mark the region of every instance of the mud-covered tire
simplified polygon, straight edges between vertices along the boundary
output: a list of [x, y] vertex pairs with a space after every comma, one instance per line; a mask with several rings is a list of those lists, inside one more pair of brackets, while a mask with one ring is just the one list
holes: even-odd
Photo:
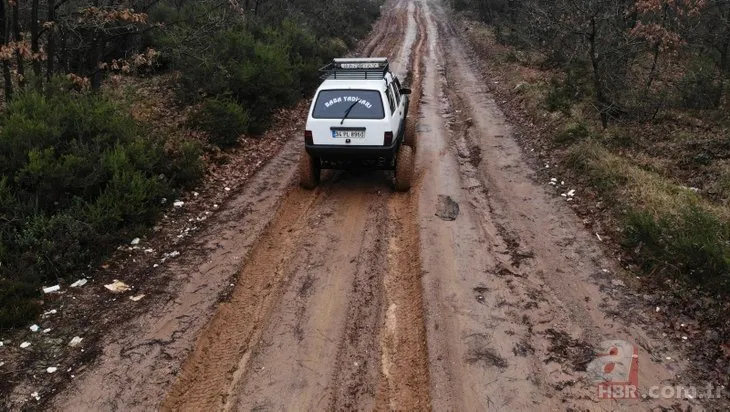
[[401, 145], [397, 154], [395, 176], [395, 188], [397, 191], [404, 192], [409, 190], [411, 186], [411, 181], [413, 176], [414, 164], [413, 149], [409, 146], [405, 145]]
[[406, 118], [406, 124], [404, 134], [404, 144], [411, 147], [415, 152], [417, 144], [417, 139], [416, 124], [415, 120]]
[[319, 184], [321, 168], [320, 168], [319, 159], [312, 157], [304, 150], [301, 157], [299, 168], [300, 180], [300, 186], [310, 190], [315, 188]]

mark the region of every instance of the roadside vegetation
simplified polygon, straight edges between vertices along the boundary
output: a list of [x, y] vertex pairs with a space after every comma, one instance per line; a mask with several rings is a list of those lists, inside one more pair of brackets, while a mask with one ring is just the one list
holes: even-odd
[[[472, 23], [466, 24], [466, 35], [502, 83], [498, 87], [523, 112], [545, 133], [528, 138], [547, 158], [554, 159], [575, 181], [582, 182], [600, 201], [596, 218], [607, 223], [627, 256], [645, 275], [646, 285], [670, 286], [668, 290], [696, 291], [719, 298], [720, 307], [730, 293], [730, 65], [730, 1], [720, 0], [674, 2], [662, 0], [593, 1], [511, 1], [455, 0], [451, 3]], [[722, 327], [719, 317], [710, 321]]]
[[[2, 110], [0, 114], [0, 329], [25, 325], [41, 311], [43, 287], [91, 274], [113, 249], [150, 229], [160, 214], [182, 190], [193, 188], [205, 173], [205, 153], [223, 150], [238, 145], [240, 136], [262, 134], [275, 110], [292, 105], [317, 85], [317, 69], [333, 56], [343, 54], [366, 34], [379, 13], [380, 1], [339, 0], [335, 5], [312, 1], [294, 3], [281, 0], [125, 1], [35, 0], [28, 2], [0, 1], [0, 61], [2, 65]], [[175, 108], [186, 115], [172, 127], [166, 124], [173, 120], [135, 115], [136, 108], [145, 104], [136, 93], [125, 93], [121, 85], [131, 88], [151, 78], [160, 78], [162, 86], [175, 92]]]

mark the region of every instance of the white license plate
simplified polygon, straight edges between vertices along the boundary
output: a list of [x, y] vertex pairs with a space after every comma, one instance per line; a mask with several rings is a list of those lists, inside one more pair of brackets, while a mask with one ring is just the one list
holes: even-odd
[[332, 130], [332, 138], [341, 138], [358, 139], [365, 138], [365, 130]]

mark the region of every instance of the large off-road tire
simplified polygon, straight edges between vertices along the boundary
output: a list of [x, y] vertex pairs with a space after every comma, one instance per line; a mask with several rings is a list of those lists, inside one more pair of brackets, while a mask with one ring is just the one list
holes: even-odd
[[414, 151], [416, 150], [417, 142], [416, 124], [415, 120], [406, 118], [406, 124], [404, 134], [404, 144], [411, 147]]
[[414, 169], [414, 159], [412, 147], [405, 145], [401, 145], [397, 154], [395, 176], [395, 190], [403, 192], [410, 190]]
[[310, 190], [315, 188], [320, 183], [320, 173], [321, 171], [319, 159], [311, 156], [304, 150], [301, 157], [299, 168], [300, 178], [300, 186]]

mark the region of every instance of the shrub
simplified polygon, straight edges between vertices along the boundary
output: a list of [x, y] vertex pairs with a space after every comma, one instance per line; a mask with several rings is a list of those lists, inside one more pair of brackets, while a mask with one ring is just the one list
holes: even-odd
[[564, 126], [563, 130], [555, 136], [555, 142], [559, 144], [570, 144], [587, 139], [591, 135], [590, 131], [584, 122], [580, 121], [575, 122], [571, 122]]
[[201, 144], [194, 140], [185, 140], [177, 142], [172, 150], [168, 151], [167, 155], [172, 161], [168, 162], [165, 171], [173, 187], [190, 188], [195, 185], [200, 178], [205, 172], [205, 164], [201, 158], [202, 148]]
[[681, 210], [680, 214], [676, 216], [665, 215], [657, 218], [647, 211], [631, 211], [626, 217], [624, 242], [627, 247], [638, 251], [644, 270], [650, 273], [664, 273], [694, 284], [701, 284], [724, 294], [730, 293], [730, 247], [727, 242], [730, 238], [730, 227], [727, 222], [723, 222], [715, 216], [696, 205], [690, 205]]
[[564, 84], [553, 78], [550, 82], [550, 86], [547, 94], [545, 98], [545, 106], [548, 111], [553, 112], [561, 112], [565, 114], [570, 114], [573, 99], [576, 93], [574, 89], [567, 84]]
[[39, 289], [44, 282], [55, 283], [95, 264], [117, 245], [153, 222], [160, 209], [160, 197], [172, 197], [178, 187], [192, 184], [203, 172], [199, 145], [188, 143], [178, 144], [179, 149], [166, 151], [164, 140], [144, 135], [143, 129], [115, 104], [102, 95], [78, 93], [50, 88], [46, 95], [31, 91], [17, 95], [0, 116], [0, 271], [0, 327], [17, 326], [37, 314]]
[[720, 105], [723, 89], [723, 83], [720, 76], [715, 69], [710, 61], [703, 61], [693, 61], [683, 77], [679, 79], [676, 86], [679, 96], [681, 106], [690, 109], [716, 109]]
[[206, 100], [202, 106], [190, 120], [191, 125], [207, 133], [211, 143], [223, 148], [231, 147], [237, 144], [238, 137], [248, 130], [249, 120], [248, 114], [241, 106], [231, 99], [223, 98], [211, 98]]
[[40, 297], [40, 293], [37, 282], [30, 281], [5, 279], [0, 277], [0, 309], [0, 328], [5, 328], [21, 325], [28, 320], [34, 318], [40, 314], [41, 310]]

